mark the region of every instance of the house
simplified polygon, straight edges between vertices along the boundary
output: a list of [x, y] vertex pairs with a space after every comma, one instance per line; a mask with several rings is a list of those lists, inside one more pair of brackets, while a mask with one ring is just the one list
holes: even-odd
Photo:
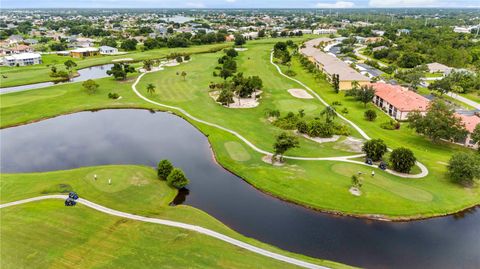
[[389, 49], [389, 47], [385, 46], [378, 46], [380, 47], [376, 47], [372, 48], [372, 50], [373, 52], [378, 51], [385, 49]]
[[373, 103], [387, 113], [388, 115], [397, 120], [407, 120], [410, 113], [414, 111], [418, 111], [423, 114], [426, 113], [429, 103], [428, 99], [416, 93], [398, 85], [394, 85], [383, 83], [374, 83], [370, 84], [375, 90], [375, 96], [373, 99]]
[[30, 45], [34, 45], [38, 44], [38, 41], [34, 39], [25, 39], [24, 42], [24, 44]]
[[253, 39], [257, 39], [258, 37], [258, 32], [250, 32], [246, 33], [243, 33], [242, 35], [245, 39], [249, 39], [249, 40]]
[[453, 30], [456, 33], [471, 33], [471, 29], [470, 28], [462, 27], [455, 26]]
[[459, 141], [455, 141], [458, 143], [463, 145], [467, 147], [478, 148], [479, 146], [479, 142], [475, 143], [471, 138], [471, 134], [472, 134], [476, 126], [480, 124], [480, 117], [476, 115], [469, 115], [455, 114], [459, 117], [460, 117], [465, 126], [465, 127], [468, 132], [468, 134], [465, 140]]
[[11, 35], [10, 37], [6, 39], [6, 40], [10, 46], [12, 45], [16, 45], [23, 42], [24, 40], [22, 36], [18, 35]]
[[95, 48], [78, 48], [70, 51], [70, 56], [76, 58], [82, 58], [84, 57], [95, 56], [99, 54], [99, 49]]
[[305, 47], [300, 49], [300, 52], [310, 60], [318, 68], [324, 73], [326, 74], [329, 81], [332, 81], [333, 75], [339, 75], [339, 89], [341, 90], [352, 89], [352, 82], [357, 81], [360, 85], [364, 85], [370, 83], [370, 79], [365, 76], [361, 74], [344, 62], [333, 55], [324, 52], [317, 48], [316, 48], [320, 43], [325, 41], [325, 38], [318, 38], [304, 43]]
[[226, 35], [225, 37], [225, 41], [230, 42], [235, 40], [235, 39], [234, 35], [230, 34], [231, 35]]
[[411, 30], [407, 29], [398, 29], [397, 31], [397, 35], [407, 34], [407, 35], [411, 33]]
[[3, 57], [2, 61], [4, 65], [11, 66], [25, 66], [30, 65], [41, 64], [42, 62], [42, 58], [40, 54], [36, 53], [21, 53], [17, 54], [11, 54], [13, 55]]
[[324, 34], [336, 34], [337, 32], [337, 30], [333, 28], [329, 28], [331, 29], [317, 29], [313, 30], [313, 34], [317, 35]]
[[107, 46], [102, 46], [99, 48], [100, 54], [116, 54], [118, 53], [118, 49], [113, 47]]
[[367, 37], [366, 39], [365, 37], [364, 43], [367, 44], [376, 43], [381, 41], [384, 39], [381, 37]]
[[26, 45], [18, 45], [10, 49], [12, 54], [27, 53], [35, 51], [30, 46]]
[[451, 72], [452, 70], [452, 68], [442, 64], [435, 62], [433, 63], [431, 63], [427, 64], [427, 67], [430, 73], [440, 73], [447, 74]]
[[383, 36], [385, 33], [385, 31], [379, 30], [372, 30], [372, 33], [378, 36]]

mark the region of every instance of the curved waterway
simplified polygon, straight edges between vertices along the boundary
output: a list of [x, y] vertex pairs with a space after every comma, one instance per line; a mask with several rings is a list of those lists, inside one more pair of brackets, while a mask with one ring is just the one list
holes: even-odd
[[285, 202], [260, 192], [238, 177], [222, 168], [213, 161], [207, 138], [185, 120], [168, 113], [152, 113], [146, 110], [104, 110], [96, 112], [83, 112], [59, 117], [28, 125], [0, 130], [1, 172], [32, 172], [74, 168], [85, 166], [112, 164], [143, 164], [153, 166], [161, 159], [169, 159], [184, 170], [191, 181], [188, 187], [189, 191], [184, 203], [202, 209], [232, 228], [245, 235], [287, 250], [311, 256], [369, 268], [480, 268], [480, 212], [473, 210], [460, 215], [403, 223], [390, 223], [335, 216], [318, 212]]
[[94, 66], [81, 69], [77, 70], [78, 76], [75, 77], [68, 81], [52, 82], [46, 82], [30, 84], [11, 87], [0, 88], [0, 94], [4, 94], [8, 93], [28, 90], [35, 89], [39, 89], [59, 84], [77, 82], [84, 81], [90, 79], [95, 79], [107, 77], [106, 71], [111, 69], [114, 64], [106, 64], [104, 65]]

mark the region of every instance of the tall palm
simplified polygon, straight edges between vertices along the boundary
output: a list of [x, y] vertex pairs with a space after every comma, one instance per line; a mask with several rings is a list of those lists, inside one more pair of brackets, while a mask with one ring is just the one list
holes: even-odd
[[333, 121], [333, 120], [337, 115], [336, 110], [335, 108], [331, 106], [327, 106], [321, 113], [321, 116], [325, 116], [326, 118], [326, 122], [329, 123]]
[[151, 94], [154, 94], [155, 92], [156, 86], [154, 84], [150, 83], [147, 85], [147, 92]]
[[360, 87], [360, 83], [357, 81], [355, 80], [351, 82], [351, 85], [352, 89], [359, 89]]

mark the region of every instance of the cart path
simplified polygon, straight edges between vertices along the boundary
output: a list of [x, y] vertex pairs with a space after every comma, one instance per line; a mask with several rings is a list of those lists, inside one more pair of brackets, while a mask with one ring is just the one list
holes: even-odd
[[[141, 216], [119, 211], [102, 206], [82, 198], [78, 198], [77, 202], [83, 205], [93, 209], [110, 215], [128, 219], [178, 228], [189, 230], [218, 239], [230, 244], [270, 258], [305, 268], [316, 269], [329, 269], [329, 267], [322, 266], [300, 260], [272, 252], [252, 245], [203, 227], [170, 220], [160, 219]], [[49, 195], [45, 196], [40, 196], [16, 201], [2, 204], [0, 205], [0, 209], [32, 202], [50, 199], [60, 199], [64, 200], [69, 197], [66, 195]]]
[[[150, 71], [140, 74], [132, 85], [132, 89], [137, 96], [147, 102], [166, 109], [178, 111], [191, 120], [225, 131], [235, 136], [244, 142], [248, 146], [259, 153], [272, 156], [273, 153], [259, 148], [237, 132], [217, 124], [203, 120], [192, 115], [182, 108], [160, 103], [152, 100], [144, 96], [138, 91], [136, 87], [145, 74], [161, 71], [162, 70], [156, 70], [154, 71]], [[346, 162], [364, 165], [379, 169], [378, 167], [369, 165], [359, 161], [351, 160], [353, 158], [363, 157], [365, 154], [358, 154], [356, 155], [329, 157], [308, 157], [290, 156], [286, 155], [282, 157], [286, 159], [309, 161], [335, 161]], [[278, 65], [273, 63], [273, 50], [269, 61], [277, 68], [277, 70], [281, 75], [298, 83], [313, 94], [320, 102], [326, 106], [329, 106], [327, 102], [322, 99], [317, 93], [301, 82], [282, 73]], [[384, 171], [397, 176], [407, 178], [421, 178], [428, 175], [428, 170], [424, 165], [417, 162], [417, 164], [421, 170], [421, 173], [417, 174], [403, 174], [392, 171], [388, 169]], [[344, 120], [359, 132], [365, 139], [370, 140], [371, 138], [358, 126], [337, 112], [336, 112], [340, 118]]]

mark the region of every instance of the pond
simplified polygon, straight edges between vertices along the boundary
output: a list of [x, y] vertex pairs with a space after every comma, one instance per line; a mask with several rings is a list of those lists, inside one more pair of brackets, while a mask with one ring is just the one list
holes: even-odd
[[114, 64], [106, 64], [104, 65], [94, 66], [77, 70], [79, 75], [73, 78], [69, 81], [59, 82], [46, 82], [30, 84], [17, 86], [12, 87], [0, 88], [0, 94], [4, 94], [14, 92], [36, 89], [44, 88], [50, 86], [63, 83], [67, 83], [84, 81], [90, 79], [95, 79], [107, 77], [106, 71], [111, 69]]
[[46, 171], [109, 164], [143, 164], [154, 166], [161, 159], [169, 159], [177, 166], [182, 168], [191, 181], [188, 187], [189, 191], [184, 203], [202, 209], [232, 228], [245, 235], [287, 250], [311, 256], [369, 268], [480, 268], [480, 212], [473, 210], [460, 215], [403, 223], [390, 223], [329, 215], [285, 202], [262, 193], [215, 163], [212, 157], [208, 141], [205, 136], [183, 119], [168, 113], [153, 113], [148, 110], [104, 110], [96, 112], [83, 112], [59, 117], [28, 125], [0, 130], [1, 172], [25, 172]]

